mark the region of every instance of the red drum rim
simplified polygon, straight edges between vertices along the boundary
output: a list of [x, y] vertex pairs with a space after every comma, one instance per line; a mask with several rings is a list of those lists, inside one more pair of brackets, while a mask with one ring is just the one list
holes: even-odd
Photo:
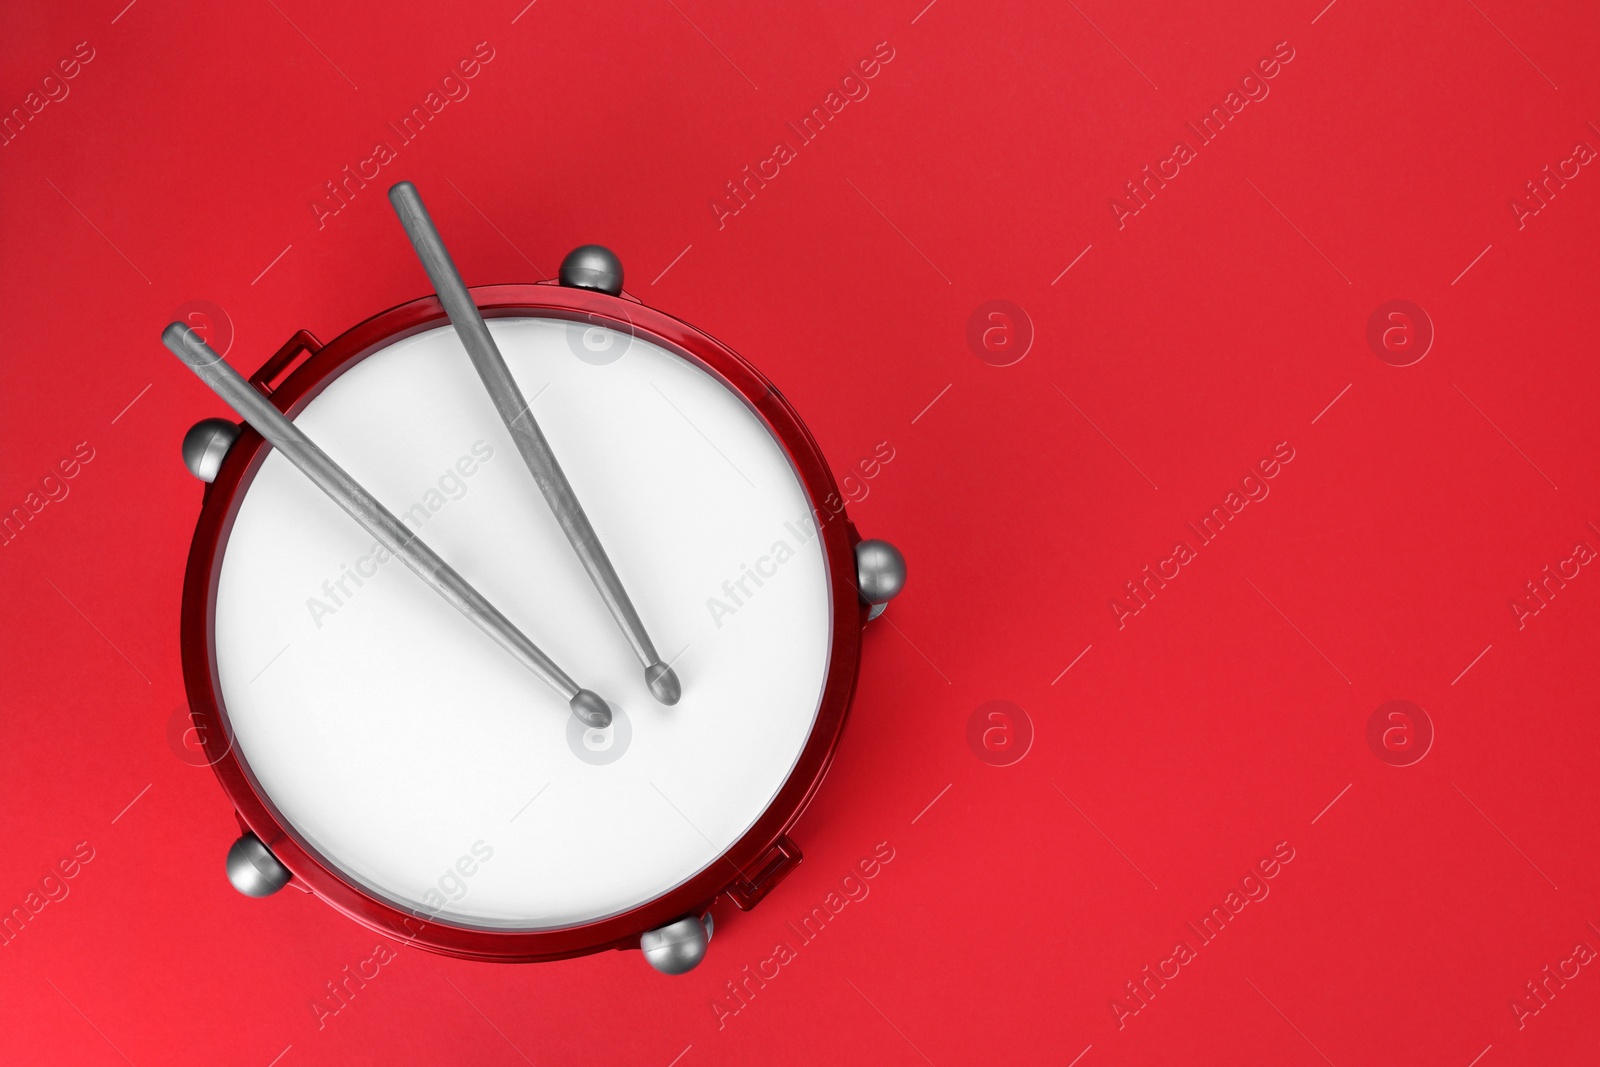
[[[192, 715], [205, 740], [206, 754], [243, 827], [256, 835], [292, 873], [294, 882], [351, 918], [382, 933], [429, 950], [459, 957], [510, 962], [560, 959], [613, 948], [636, 948], [641, 934], [688, 915], [701, 915], [724, 893], [744, 910], [752, 907], [801, 857], [786, 836], [817, 790], [836, 752], [856, 684], [866, 607], [856, 589], [854, 547], [859, 540], [819, 447], [784, 396], [743, 358], [712, 337], [674, 318], [625, 297], [545, 283], [480, 286], [469, 290], [485, 318], [534, 316], [582, 321], [640, 336], [710, 372], [738, 395], [781, 443], [812, 503], [828, 567], [834, 620], [829, 663], [817, 718], [797, 762], [772, 802], [748, 831], [711, 865], [671, 891], [624, 913], [571, 927], [539, 931], [506, 931], [453, 925], [387, 900], [351, 883], [288, 826], [256, 784], [231, 742], [214, 655], [215, 598], [223, 551], [245, 493], [269, 450], [264, 439], [246, 425], [206, 492], [186, 568], [181, 623], [183, 673]], [[438, 298], [429, 296], [380, 312], [325, 345], [301, 330], [250, 379], [285, 414], [294, 417], [335, 378], [380, 348], [449, 322]]]

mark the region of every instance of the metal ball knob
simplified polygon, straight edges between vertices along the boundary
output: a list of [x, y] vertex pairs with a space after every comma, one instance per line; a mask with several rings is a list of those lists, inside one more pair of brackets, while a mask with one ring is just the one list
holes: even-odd
[[643, 934], [640, 940], [640, 946], [648, 963], [658, 972], [668, 975], [680, 975], [692, 970], [704, 959], [713, 929], [712, 917], [708, 914], [704, 919], [689, 916]]
[[876, 618], [884, 609], [889, 601], [901, 592], [906, 582], [907, 570], [904, 557], [892, 544], [881, 540], [865, 540], [857, 544], [855, 551], [858, 574], [858, 585], [862, 598], [873, 607], [869, 617]]
[[559, 271], [559, 281], [563, 286], [595, 290], [615, 296], [621, 294], [623, 283], [623, 268], [618, 257], [610, 250], [602, 245], [583, 245], [569, 253], [562, 262]]
[[266, 897], [283, 888], [291, 880], [292, 874], [253, 833], [246, 832], [229, 848], [226, 861], [226, 870], [229, 881], [241, 894], [252, 897]]
[[227, 452], [240, 436], [241, 430], [237, 424], [220, 418], [208, 418], [197, 423], [183, 436], [182, 453], [185, 465], [196, 478], [209, 483], [216, 478]]

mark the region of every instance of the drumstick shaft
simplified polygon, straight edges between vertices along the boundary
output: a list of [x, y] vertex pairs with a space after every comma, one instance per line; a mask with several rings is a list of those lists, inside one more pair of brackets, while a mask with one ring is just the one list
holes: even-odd
[[416, 189], [410, 182], [399, 182], [389, 190], [390, 200], [445, 310], [513, 440], [580, 561], [644, 667], [652, 691], [664, 704], [676, 703], [679, 683], [669, 667], [661, 663], [655, 648], [602, 545], [470, 295]]
[[582, 688], [473, 587], [230, 366], [188, 326], [174, 322], [162, 334], [163, 343], [236, 412], [370, 534], [445, 599], [563, 697], [584, 722], [600, 726], [609, 724], [611, 714], [601, 698]]

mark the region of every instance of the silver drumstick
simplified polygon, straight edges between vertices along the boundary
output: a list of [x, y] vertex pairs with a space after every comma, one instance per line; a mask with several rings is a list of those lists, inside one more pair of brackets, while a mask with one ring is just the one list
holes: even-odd
[[162, 332], [162, 342], [223, 400], [360, 525], [439, 594], [569, 702], [574, 715], [589, 726], [606, 727], [613, 719], [608, 705], [596, 693], [578, 686], [572, 679], [482, 595], [337, 464], [187, 326], [175, 321]]
[[659, 702], [673, 706], [681, 696], [681, 683], [670, 666], [662, 662], [602, 545], [477, 309], [413, 183], [402, 181], [391, 188], [388, 196], [457, 333], [524, 460], [587, 573], [645, 669], [646, 684]]

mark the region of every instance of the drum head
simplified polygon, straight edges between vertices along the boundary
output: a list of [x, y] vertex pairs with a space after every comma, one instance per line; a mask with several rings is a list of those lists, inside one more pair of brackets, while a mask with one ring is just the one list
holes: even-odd
[[[772, 808], [812, 744], [833, 683], [839, 584], [829, 552], [828, 514], [772, 425], [730, 380], [646, 331], [615, 322], [502, 312], [489, 327], [661, 654], [683, 678], [683, 700], [666, 708], [648, 694], [640, 664], [580, 564], [507, 433], [453, 330], [443, 324], [387, 339], [320, 381], [293, 413], [297, 424], [582, 685], [605, 696], [616, 718], [605, 731], [582, 727], [562, 699], [380, 547], [280, 454], [262, 447], [226, 489], [229, 526], [212, 551], [211, 673], [233, 746], [228, 759], [272, 822], [326, 873], [391, 910], [463, 930], [531, 933], [600, 925], [671, 896], [697, 878], [723, 886], [741, 878], [731, 852]], [[853, 597], [843, 604], [852, 682], [859, 608]]]

